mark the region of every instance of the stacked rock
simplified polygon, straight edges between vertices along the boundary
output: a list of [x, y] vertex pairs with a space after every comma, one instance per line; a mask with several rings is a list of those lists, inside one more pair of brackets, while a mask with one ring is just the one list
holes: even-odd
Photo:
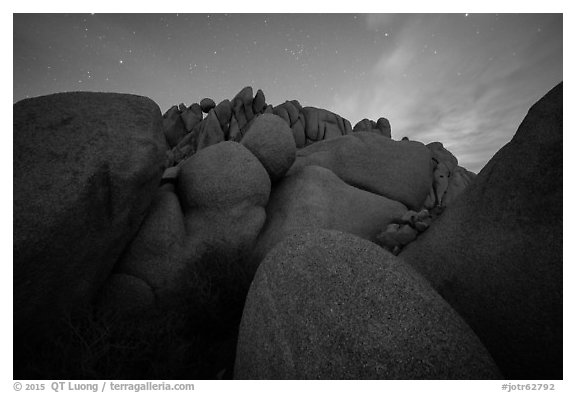
[[290, 168], [294, 162], [296, 154], [296, 145], [290, 129], [281, 118], [273, 114], [263, 114], [256, 119], [245, 136], [240, 142], [257, 157], [267, 171], [270, 177], [273, 182], [281, 179]]
[[402, 203], [409, 208], [415, 210], [421, 210], [432, 184], [432, 175], [433, 171], [432, 158], [430, 151], [421, 142], [399, 142], [372, 132], [356, 132], [351, 134], [315, 143], [299, 150], [294, 165], [290, 170], [290, 174], [296, 172], [305, 166], [316, 165], [332, 170], [336, 175], [349, 184]]
[[[156, 306], [163, 307], [174, 303], [198, 284], [198, 278], [205, 274], [202, 270], [202, 264], [213, 250], [228, 256], [224, 262], [230, 266], [225, 268], [231, 270], [241, 256], [246, 254], [251, 248], [266, 219], [265, 207], [268, 202], [271, 187], [269, 175], [259, 159], [246, 147], [236, 142], [226, 141], [206, 148], [184, 161], [177, 171], [165, 172], [165, 178], [172, 179], [161, 186], [139, 231], [116, 265], [115, 274], [110, 277], [103, 290], [102, 307], [128, 313], [137, 313]], [[123, 300], [138, 298], [146, 300], [137, 302]], [[213, 300], [209, 297], [205, 297], [206, 302]]]
[[301, 147], [323, 140], [339, 137], [351, 133], [352, 130], [350, 122], [338, 115], [327, 110], [313, 107], [304, 107], [303, 110], [306, 121], [305, 136], [305, 143], [301, 145], [302, 136], [297, 134], [295, 128], [293, 131], [298, 146]]
[[428, 196], [424, 205], [424, 207], [431, 210], [434, 209], [440, 211], [452, 203], [473, 180], [477, 175], [458, 165], [458, 161], [456, 157], [444, 147], [442, 143], [438, 142], [433, 142], [426, 145], [432, 154], [432, 159], [434, 167], [434, 180]]
[[207, 114], [211, 109], [215, 108], [216, 105], [214, 101], [210, 98], [205, 98], [200, 101], [200, 106], [203, 112]]
[[[296, 144], [296, 148], [300, 148], [322, 140], [333, 138], [352, 133], [352, 129], [349, 121], [336, 114], [321, 108], [309, 107], [302, 107], [297, 100], [287, 101], [275, 107], [267, 104], [264, 93], [260, 88], [254, 96], [251, 86], [243, 88], [232, 100], [225, 99], [217, 105], [211, 98], [203, 98], [199, 104], [195, 103], [187, 107], [183, 104], [171, 107], [164, 115], [164, 132], [171, 150], [167, 154], [167, 166], [174, 166], [198, 151], [215, 143], [229, 140], [238, 142], [242, 140], [255, 119], [263, 114], [275, 114], [285, 121], [290, 129]], [[389, 136], [389, 122], [382, 117], [374, 126], [374, 131]]]
[[297, 147], [300, 148], [322, 140], [333, 138], [348, 134], [352, 132], [351, 126], [349, 121], [334, 113], [323, 109], [312, 107], [302, 107], [297, 100], [283, 102], [284, 103], [273, 108], [273, 113], [284, 119], [289, 125], [292, 130]]
[[245, 87], [231, 100], [226, 99], [217, 104], [210, 98], [203, 98], [199, 104], [195, 103], [187, 108], [181, 104], [180, 108], [175, 106], [169, 109], [165, 115], [164, 131], [172, 150], [168, 154], [168, 166], [175, 166], [191, 155], [202, 149], [222, 141], [240, 141], [254, 119], [267, 110], [264, 93], [260, 89], [254, 98], [251, 87]]
[[[282, 119], [272, 114], [264, 114], [255, 120], [241, 143], [227, 141], [209, 146], [183, 161], [182, 165], [169, 168], [164, 172], [162, 185], [150, 210], [138, 234], [117, 265], [116, 274], [111, 277], [104, 289], [103, 301], [108, 309], [113, 307], [122, 312], [138, 312], [156, 305], [151, 299], [165, 303], [172, 301], [188, 291], [193, 283], [186, 283], [179, 279], [185, 271], [196, 277], [203, 273], [196, 271], [201, 260], [212, 250], [229, 255], [241, 256], [253, 248], [254, 243], [266, 220], [264, 207], [268, 204], [271, 182], [282, 178], [295, 160], [296, 148], [290, 129]], [[225, 263], [232, 264], [238, 263], [233, 257]], [[211, 108], [208, 116], [215, 111]], [[136, 303], [133, 299], [143, 299]]]
[[[500, 378], [499, 366], [507, 378], [562, 379], [562, 89], [560, 85], [531, 110], [512, 141], [493, 158], [470, 187], [473, 177], [442, 144], [390, 139], [388, 120], [362, 120], [351, 131], [350, 122], [331, 112], [289, 101], [275, 107], [266, 104], [263, 91], [245, 87], [231, 100], [202, 99], [199, 104], [172, 106], [163, 116], [155, 103], [143, 97], [97, 93], [67, 93], [27, 100], [14, 105], [14, 301], [15, 353], [32, 340], [54, 342], [59, 335], [56, 321], [72, 312], [98, 303], [102, 309], [155, 316], [184, 303], [192, 319], [232, 310], [231, 300], [241, 315], [244, 297], [253, 278], [242, 322], [229, 318], [223, 328], [240, 328], [235, 373], [238, 378]], [[31, 380], [25, 370], [36, 361], [18, 354], [14, 375]], [[442, 219], [429, 230], [433, 218], [448, 205]]]
[[167, 141], [170, 148], [174, 147], [186, 134], [186, 130], [184, 122], [181, 117], [181, 112], [178, 106], [174, 105], [163, 116], [163, 127], [165, 136]]
[[306, 136], [305, 132], [306, 124], [306, 119], [304, 115], [303, 108], [297, 100], [293, 100], [291, 101], [285, 101], [284, 103], [272, 108], [274, 114], [282, 118], [286, 122], [293, 132], [298, 147], [304, 146]]
[[391, 138], [391, 127], [388, 119], [382, 117], [376, 122], [366, 118], [358, 122], [354, 127], [352, 131], [354, 132], [358, 132], [362, 131], [367, 132], [374, 132]]
[[377, 236], [376, 243], [390, 251], [395, 255], [398, 255], [403, 247], [415, 240], [420, 233], [425, 231], [430, 226], [431, 218], [429, 211], [426, 208], [418, 212], [411, 210], [407, 211], [400, 219], [387, 225], [386, 230], [381, 233]]

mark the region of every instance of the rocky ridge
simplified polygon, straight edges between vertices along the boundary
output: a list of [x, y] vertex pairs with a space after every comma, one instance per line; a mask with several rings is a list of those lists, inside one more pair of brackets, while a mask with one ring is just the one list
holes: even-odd
[[[57, 329], [48, 328], [58, 315], [67, 315], [88, 307], [126, 319], [161, 321], [167, 315], [185, 316], [195, 326], [215, 322], [213, 331], [225, 332], [215, 352], [238, 354], [215, 358], [203, 374], [182, 374], [197, 377], [231, 376], [234, 367], [238, 378], [501, 378], [531, 378], [505, 363], [518, 353], [485, 331], [487, 303], [469, 311], [461, 306], [477, 286], [469, 283], [470, 293], [457, 288], [446, 291], [447, 277], [437, 278], [444, 268], [427, 269], [451, 254], [444, 234], [478, 219], [466, 218], [447, 225], [468, 195], [476, 195], [477, 176], [459, 165], [457, 158], [438, 141], [425, 145], [417, 141], [393, 140], [388, 119], [362, 120], [352, 128], [349, 121], [324, 109], [302, 106], [295, 99], [276, 106], [267, 104], [263, 91], [246, 87], [231, 99], [217, 103], [207, 97], [194, 104], [173, 106], [162, 116], [157, 105], [144, 97], [97, 93], [65, 93], [21, 101], [14, 105], [14, 250], [15, 347], [24, 347], [31, 336], [42, 346], [54, 339]], [[537, 121], [547, 113], [533, 109], [526, 121], [536, 130], [547, 126]], [[31, 359], [17, 359], [14, 373], [24, 378], [33, 376], [26, 367]], [[557, 376], [558, 353], [549, 351], [544, 358], [555, 367], [540, 377]], [[519, 247], [540, 235], [537, 231], [518, 234]], [[561, 286], [561, 275], [545, 275], [546, 285]], [[502, 308], [502, 313], [522, 319], [523, 309]], [[490, 265], [463, 275], [468, 280], [495, 267]], [[556, 117], [559, 110], [547, 95], [543, 103]], [[556, 347], [560, 338], [553, 329], [545, 343]], [[480, 239], [489, 228], [480, 227], [466, 239]], [[537, 286], [529, 269], [524, 280], [528, 289]], [[528, 356], [522, 366], [538, 367], [540, 360]], [[302, 325], [296, 332], [282, 321], [301, 321]], [[554, 296], [545, 306], [556, 310], [560, 300]], [[525, 145], [544, 143], [538, 138], [523, 138]], [[496, 194], [503, 199], [514, 191], [506, 188]], [[525, 177], [540, 182], [529, 166]], [[484, 287], [487, 300], [500, 296]], [[490, 164], [482, 172], [491, 171], [499, 164]], [[303, 296], [300, 303], [291, 303], [294, 296]], [[555, 312], [550, 323], [561, 322]], [[549, 325], [539, 318], [535, 326]], [[40, 377], [66, 377], [52, 373]], [[243, 313], [240, 331], [235, 330]], [[476, 254], [488, 255], [482, 248]]]

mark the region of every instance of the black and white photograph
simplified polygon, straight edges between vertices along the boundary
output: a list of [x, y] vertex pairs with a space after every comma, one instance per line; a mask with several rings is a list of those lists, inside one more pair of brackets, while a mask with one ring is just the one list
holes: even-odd
[[362, 392], [362, 381], [492, 381], [485, 391], [561, 390], [567, 375], [564, 334], [563, 103], [565, 13], [559, 6], [546, 12], [515, 11], [495, 3], [489, 11], [466, 13], [466, 4], [445, 12], [391, 12], [351, 7], [336, 13], [329, 5], [269, 11], [264, 4], [208, 12], [183, 4], [183, 12], [142, 12], [138, 9], [92, 13], [88, 4], [79, 12], [39, 11], [13, 12], [12, 252], [12, 313], [12, 380], [5, 391], [203, 390], [201, 380], [216, 388], [226, 380], [311, 381], [355, 380]]

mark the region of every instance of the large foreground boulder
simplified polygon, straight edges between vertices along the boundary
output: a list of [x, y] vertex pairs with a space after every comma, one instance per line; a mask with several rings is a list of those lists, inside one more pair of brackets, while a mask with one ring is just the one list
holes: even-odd
[[317, 142], [298, 151], [296, 160], [289, 173], [293, 173], [305, 166], [312, 165], [322, 166], [329, 169], [348, 184], [386, 197], [399, 202], [414, 210], [419, 210], [426, 198], [432, 185], [432, 178], [433, 163], [430, 150], [424, 145], [418, 142], [403, 141], [399, 142], [378, 134], [370, 132], [356, 132], [351, 135], [347, 135]]
[[270, 252], [258, 270], [249, 291], [240, 327], [234, 378], [241, 379], [470, 379], [499, 378], [499, 373], [490, 356], [473, 332], [442, 298], [421, 277], [391, 254], [372, 243], [354, 236], [335, 231], [315, 230], [289, 237]]
[[400, 256], [425, 276], [439, 293], [452, 305], [474, 330], [489, 350], [507, 379], [562, 379], [562, 296], [563, 278], [562, 255], [563, 192], [562, 179], [562, 87], [561, 83], [531, 108], [512, 140], [499, 151], [482, 170], [475, 180], [446, 210], [438, 221], [417, 241], [408, 246]]
[[313, 228], [337, 230], [353, 234], [371, 241], [376, 241], [377, 236], [387, 224], [402, 217], [408, 211], [403, 204], [349, 185], [344, 182], [328, 169], [316, 166], [306, 166], [299, 171], [284, 179], [274, 188], [267, 206], [267, 221], [258, 239], [253, 260], [257, 264], [278, 243], [290, 234]]
[[14, 106], [14, 323], [19, 332], [36, 324], [56, 317], [59, 311], [68, 311], [73, 307], [90, 301], [110, 271], [128, 242], [132, 239], [145, 215], [161, 179], [167, 146], [163, 133], [161, 112], [157, 105], [148, 98], [130, 95], [97, 93], [64, 93], [19, 101]]

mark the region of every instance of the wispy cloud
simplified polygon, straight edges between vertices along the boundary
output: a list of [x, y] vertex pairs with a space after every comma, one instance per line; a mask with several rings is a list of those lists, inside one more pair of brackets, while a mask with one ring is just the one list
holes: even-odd
[[370, 82], [359, 86], [357, 91], [350, 92], [347, 100], [337, 99], [333, 108], [347, 118], [356, 120], [358, 107], [352, 100], [362, 103], [362, 112], [373, 118], [384, 116], [391, 121], [393, 138], [399, 139], [404, 136], [427, 143], [439, 140], [458, 157], [461, 165], [478, 172], [497, 151], [510, 140], [531, 105], [562, 79], [562, 25], [560, 16], [518, 16], [496, 17], [492, 15], [478, 15], [471, 18], [460, 15], [369, 15], [366, 21], [367, 28], [373, 31], [386, 32], [393, 43], [384, 49], [373, 67]]

